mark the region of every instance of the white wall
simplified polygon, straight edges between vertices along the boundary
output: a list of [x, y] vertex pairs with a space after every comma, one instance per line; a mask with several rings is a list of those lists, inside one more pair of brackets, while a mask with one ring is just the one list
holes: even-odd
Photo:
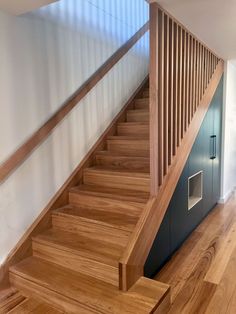
[[[148, 20], [148, 7], [144, 0], [62, 0], [59, 2], [20, 17], [13, 17], [0, 11], [0, 162], [2, 162], [57, 110], [70, 95], [114, 52]], [[10, 251], [82, 159], [87, 152], [144, 78], [148, 71], [148, 33], [135, 46], [81, 102], [56, 129], [52, 134], [0, 187], [0, 264], [3, 263]]]
[[225, 202], [234, 190], [236, 186], [236, 164], [235, 160], [236, 154], [236, 61], [231, 60], [226, 62], [225, 67], [224, 97], [224, 108], [223, 131], [223, 138], [222, 171], [222, 177], [221, 202]]

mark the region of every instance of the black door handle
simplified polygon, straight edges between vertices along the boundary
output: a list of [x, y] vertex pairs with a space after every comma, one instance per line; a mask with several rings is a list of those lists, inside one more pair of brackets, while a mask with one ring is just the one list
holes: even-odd
[[211, 137], [212, 143], [212, 151], [211, 149], [212, 152], [210, 158], [210, 159], [214, 160], [212, 159], [216, 159], [216, 135], [212, 135]]

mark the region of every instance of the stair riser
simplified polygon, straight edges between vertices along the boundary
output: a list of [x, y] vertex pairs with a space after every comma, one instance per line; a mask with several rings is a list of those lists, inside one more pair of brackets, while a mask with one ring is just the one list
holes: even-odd
[[121, 125], [118, 125], [117, 130], [118, 135], [121, 136], [132, 136], [149, 137], [149, 126], [147, 123], [147, 125], [129, 126], [131, 125], [125, 123]]
[[27, 296], [33, 296], [37, 295], [37, 299], [44, 301], [42, 302], [47, 302], [59, 310], [63, 310], [67, 313], [82, 314], [92, 314], [92, 313], [96, 314], [98, 312], [95, 310], [93, 310], [80, 303], [74, 300], [54, 291], [49, 287], [47, 288], [35, 283], [30, 280], [28, 280], [17, 275], [10, 272], [10, 283], [16, 288]]
[[139, 110], [131, 110], [133, 111], [128, 111], [127, 114], [127, 122], [149, 122], [149, 113], [148, 111], [144, 112], [139, 112]]
[[118, 287], [118, 265], [114, 265], [112, 266], [108, 264], [104, 264], [100, 262], [93, 259], [84, 257], [75, 252], [66, 250], [63, 248], [53, 247], [50, 245], [48, 245], [34, 241], [33, 242], [33, 255], [46, 261], [55, 263], [56, 264], [79, 272], [96, 278], [113, 285]]
[[98, 185], [98, 186], [109, 187], [113, 188], [126, 189], [138, 191], [142, 191], [149, 192], [150, 188], [150, 179], [148, 178], [143, 177], [127, 176], [122, 175], [122, 176], [115, 175], [103, 173], [90, 172], [88, 171], [89, 172], [84, 172], [84, 179], [83, 179], [85, 184]]
[[135, 101], [135, 109], [147, 109], [148, 111], [149, 107], [149, 98], [147, 99], [139, 99]]
[[126, 155], [130, 156], [149, 157], [150, 151], [149, 145], [149, 141], [148, 140], [146, 141], [141, 140], [139, 141], [117, 140], [107, 140], [107, 147], [109, 151], [117, 152]]
[[109, 242], [110, 243], [117, 244], [117, 239], [119, 239], [120, 244], [124, 246], [127, 244], [131, 232], [118, 229], [116, 229], [112, 226], [110, 227], [105, 225], [99, 224], [97, 222], [76, 217], [68, 215], [60, 215], [52, 214], [52, 223], [53, 227], [62, 230], [70, 232], [77, 233], [90, 238]]
[[75, 193], [70, 193], [69, 196], [69, 203], [73, 205], [79, 206], [87, 208], [91, 208], [110, 211], [112, 212], [121, 213], [127, 214], [135, 216], [135, 217], [140, 215], [145, 205], [144, 203], [138, 203], [126, 201], [125, 202], [121, 200], [115, 200], [110, 198], [106, 198], [98, 197], [91, 195], [87, 195]]
[[117, 169], [125, 169], [129, 170], [130, 169], [138, 171], [147, 172], [149, 172], [149, 166], [150, 162], [148, 158], [144, 158], [128, 157], [115, 156], [97, 155], [96, 158], [96, 165], [102, 166], [113, 167]]
[[149, 94], [149, 90], [145, 90], [143, 93], [143, 97], [146, 98], [148, 98], [150, 93]]

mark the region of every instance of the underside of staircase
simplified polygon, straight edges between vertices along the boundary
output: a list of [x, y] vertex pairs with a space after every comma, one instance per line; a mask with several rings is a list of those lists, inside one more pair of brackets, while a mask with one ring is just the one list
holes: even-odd
[[168, 285], [142, 277], [126, 292], [119, 291], [119, 261], [142, 212], [149, 198], [150, 183], [149, 136], [149, 89], [148, 84], [133, 102], [132, 109], [126, 110], [126, 122], [117, 123], [115, 136], [107, 137], [105, 150], [95, 153], [94, 165], [84, 170], [82, 184], [72, 187], [69, 192], [69, 204], [52, 212], [52, 228], [32, 238], [32, 255], [10, 268], [10, 283], [27, 298], [15, 308], [10, 313], [22, 313], [24, 308], [32, 309], [32, 313], [123, 313], [165, 313], [170, 305], [170, 289]]

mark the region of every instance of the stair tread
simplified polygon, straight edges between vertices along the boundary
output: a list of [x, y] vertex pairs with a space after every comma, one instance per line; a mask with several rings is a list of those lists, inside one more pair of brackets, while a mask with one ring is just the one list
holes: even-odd
[[153, 282], [147, 278], [141, 277], [135, 284], [129, 292], [125, 293], [120, 291], [115, 287], [110, 284], [91, 277], [42, 260], [34, 257], [29, 257], [18, 264], [10, 268], [10, 276], [13, 281], [17, 282], [17, 278], [24, 279], [31, 283], [35, 284], [46, 290], [49, 294], [52, 292], [67, 298], [80, 306], [84, 306], [94, 312], [101, 313], [125, 314], [136, 313], [149, 313], [155, 308], [157, 304], [161, 302], [168, 291], [169, 286]]
[[138, 216], [136, 217], [134, 216], [121, 214], [104, 210], [104, 211], [91, 208], [82, 208], [70, 205], [61, 208], [53, 211], [53, 215], [62, 215], [60, 216], [68, 215], [72, 216], [76, 219], [77, 218], [83, 219], [85, 221], [92, 221], [100, 224], [112, 226], [116, 228], [128, 231], [133, 231], [134, 228], [138, 220]]
[[88, 168], [84, 169], [84, 173], [89, 172], [93, 172], [100, 173], [117, 176], [125, 176], [149, 179], [151, 174], [143, 172], [138, 172], [135, 170], [131, 170], [127, 171], [127, 169], [116, 169], [107, 167], [99, 166], [95, 166]]
[[20, 314], [26, 314], [30, 313], [39, 314], [60, 314], [65, 313], [65, 312], [57, 310], [50, 305], [40, 300], [39, 300], [35, 297], [31, 298], [28, 298], [26, 299], [21, 303], [9, 312], [7, 313], [10, 314], [15, 314], [13, 313]]
[[93, 239], [84, 236], [69, 232], [56, 229], [49, 229], [33, 238], [34, 241], [45, 244], [65, 250], [69, 250], [82, 256], [88, 258], [92, 258], [97, 261], [103, 262], [116, 267], [124, 249], [121, 243], [114, 244], [107, 242], [94, 238]]
[[81, 193], [89, 195], [94, 195], [99, 197], [115, 199], [120, 200], [124, 200], [132, 202], [138, 202], [145, 203], [149, 200], [150, 193], [143, 191], [139, 191], [139, 192], [131, 190], [125, 189], [112, 188], [100, 186], [82, 184], [74, 187], [69, 190], [72, 192], [77, 193]]

